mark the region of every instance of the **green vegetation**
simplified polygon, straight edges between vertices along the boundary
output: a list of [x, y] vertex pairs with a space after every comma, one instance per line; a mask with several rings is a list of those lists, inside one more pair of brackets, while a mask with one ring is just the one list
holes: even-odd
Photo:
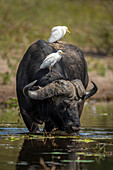
[[[104, 0], [98, 0], [94, 1], [88, 0], [82, 0], [78, 1], [72, 0], [64, 0], [58, 1], [54, 0], [45, 1], [47, 0], [35, 0], [31, 1], [23, 0], [17, 1], [19, 0], [6, 0], [8, 1], [2, 0], [0, 2], [1, 11], [0, 9], [0, 48], [1, 46], [0, 55], [1, 57], [7, 60], [8, 68], [9, 66], [10, 71], [0, 75], [3, 79], [2, 83], [6, 84], [10, 82], [12, 76], [15, 76], [17, 65], [22, 57], [24, 53], [29, 46], [31, 44], [40, 39], [48, 40], [50, 35], [50, 31], [53, 26], [60, 25], [65, 25], [70, 28], [71, 34], [66, 35], [63, 40], [70, 43], [75, 44], [83, 50], [103, 53], [109, 55], [113, 55], [113, 12], [113, 1], [109, 0], [108, 1]], [[97, 65], [94, 67], [89, 67], [89, 71], [95, 69], [100, 75], [105, 75], [106, 71], [105, 67], [99, 63], [99, 66], [97, 60]], [[109, 68], [113, 71], [113, 66]]]
[[24, 127], [25, 125], [19, 111], [19, 108], [18, 103], [16, 98], [11, 98], [5, 103], [0, 103], [0, 121], [1, 119], [0, 123], [0, 127]]
[[10, 73], [8, 72], [4, 72], [6, 73], [0, 73], [0, 76], [2, 84], [6, 85], [7, 84], [11, 82], [10, 75]]
[[98, 57], [95, 58], [91, 56], [90, 56], [86, 58], [88, 67], [88, 70], [89, 72], [94, 71], [98, 74], [102, 76], [106, 76], [106, 74], [107, 70], [111, 70], [113, 73], [113, 62], [112, 58], [107, 58], [107, 61], [105, 58], [101, 57], [102, 58], [96, 58]]
[[19, 108], [17, 98], [8, 98], [10, 99], [6, 102], [7, 108], [11, 108], [11, 109], [15, 108], [15, 109], [19, 110]]
[[20, 49], [25, 50], [31, 43], [36, 41], [39, 39], [43, 39], [47, 40], [50, 35], [50, 30], [53, 26], [58, 25], [67, 25], [70, 29], [72, 34], [65, 37], [65, 40], [71, 43], [73, 43], [81, 47], [87, 47], [96, 48], [100, 51], [103, 50], [107, 53], [113, 53], [113, 46], [112, 48], [113, 40], [113, 31], [112, 33], [113, 25], [113, 3], [111, 0], [105, 1], [98, 0], [94, 1], [88, 0], [84, 1], [84, 0], [77, 1], [71, 0], [65, 0], [57, 1], [49, 0], [51, 1], [41, 0], [43, 1], [36, 0], [32, 1], [20, 0], [21, 1], [13, 0], [7, 0], [7, 4], [5, 0], [1, 0], [0, 4], [1, 8], [0, 15], [1, 21], [0, 28], [1, 38], [0, 36], [1, 41], [0, 45], [2, 49], [8, 52], [12, 49]]

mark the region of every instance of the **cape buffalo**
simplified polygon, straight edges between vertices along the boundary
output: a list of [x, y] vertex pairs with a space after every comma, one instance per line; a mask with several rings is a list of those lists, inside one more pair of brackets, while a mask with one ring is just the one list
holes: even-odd
[[[21, 114], [26, 125], [29, 131], [34, 132], [39, 132], [38, 124], [46, 123], [44, 129], [48, 132], [52, 131], [54, 128], [58, 128], [60, 130], [65, 131], [68, 133], [76, 132], [80, 130], [80, 118], [85, 100], [95, 94], [97, 90], [97, 87], [93, 81], [93, 88], [87, 92], [86, 89], [88, 84], [88, 80], [87, 65], [85, 60], [83, 54], [79, 48], [74, 45], [68, 44], [64, 42], [60, 41], [55, 43], [50, 43], [43, 40], [40, 40], [30, 46], [24, 56], [20, 63], [17, 73], [17, 80], [16, 78], [17, 85], [16, 87], [18, 100]], [[48, 54], [61, 50], [65, 53], [62, 57], [62, 59], [53, 66], [51, 72], [48, 67], [44, 69], [40, 69], [41, 64]]]

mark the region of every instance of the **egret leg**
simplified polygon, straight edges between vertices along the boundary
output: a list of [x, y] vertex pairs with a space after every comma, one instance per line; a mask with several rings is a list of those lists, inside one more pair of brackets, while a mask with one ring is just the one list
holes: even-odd
[[52, 71], [52, 69], [50, 65], [49, 70], [51, 73]]
[[63, 78], [63, 77], [59, 71], [57, 71], [59, 75], [59, 76]]
[[[49, 68], [49, 71], [52, 72], [52, 68], [56, 62], [55, 62], [51, 64]], [[63, 78], [63, 77], [59, 71], [57, 69], [57, 73], [58, 71], [59, 76]]]

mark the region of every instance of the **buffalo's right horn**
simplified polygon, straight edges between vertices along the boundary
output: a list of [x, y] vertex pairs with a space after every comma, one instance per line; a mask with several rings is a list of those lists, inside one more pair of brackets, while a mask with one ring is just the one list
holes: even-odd
[[36, 80], [32, 82], [27, 85], [23, 88], [23, 94], [26, 96], [28, 96], [28, 90], [36, 84], [37, 80]]
[[36, 86], [37, 88], [37, 90], [33, 88], [31, 90], [30, 88], [37, 82], [35, 81], [27, 85], [23, 88], [23, 93], [27, 96], [33, 99], [38, 100], [42, 100], [53, 97], [54, 96], [58, 96], [73, 97], [74, 88], [73, 84], [69, 81], [63, 80], [56, 80], [58, 81], [53, 81], [53, 82], [43, 87]]

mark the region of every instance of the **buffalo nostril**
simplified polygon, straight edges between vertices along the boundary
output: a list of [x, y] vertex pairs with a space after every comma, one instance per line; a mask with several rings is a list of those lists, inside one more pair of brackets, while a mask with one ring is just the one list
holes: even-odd
[[80, 130], [80, 126], [79, 125], [77, 126], [78, 125], [74, 126], [71, 127], [73, 131], [79, 131]]

